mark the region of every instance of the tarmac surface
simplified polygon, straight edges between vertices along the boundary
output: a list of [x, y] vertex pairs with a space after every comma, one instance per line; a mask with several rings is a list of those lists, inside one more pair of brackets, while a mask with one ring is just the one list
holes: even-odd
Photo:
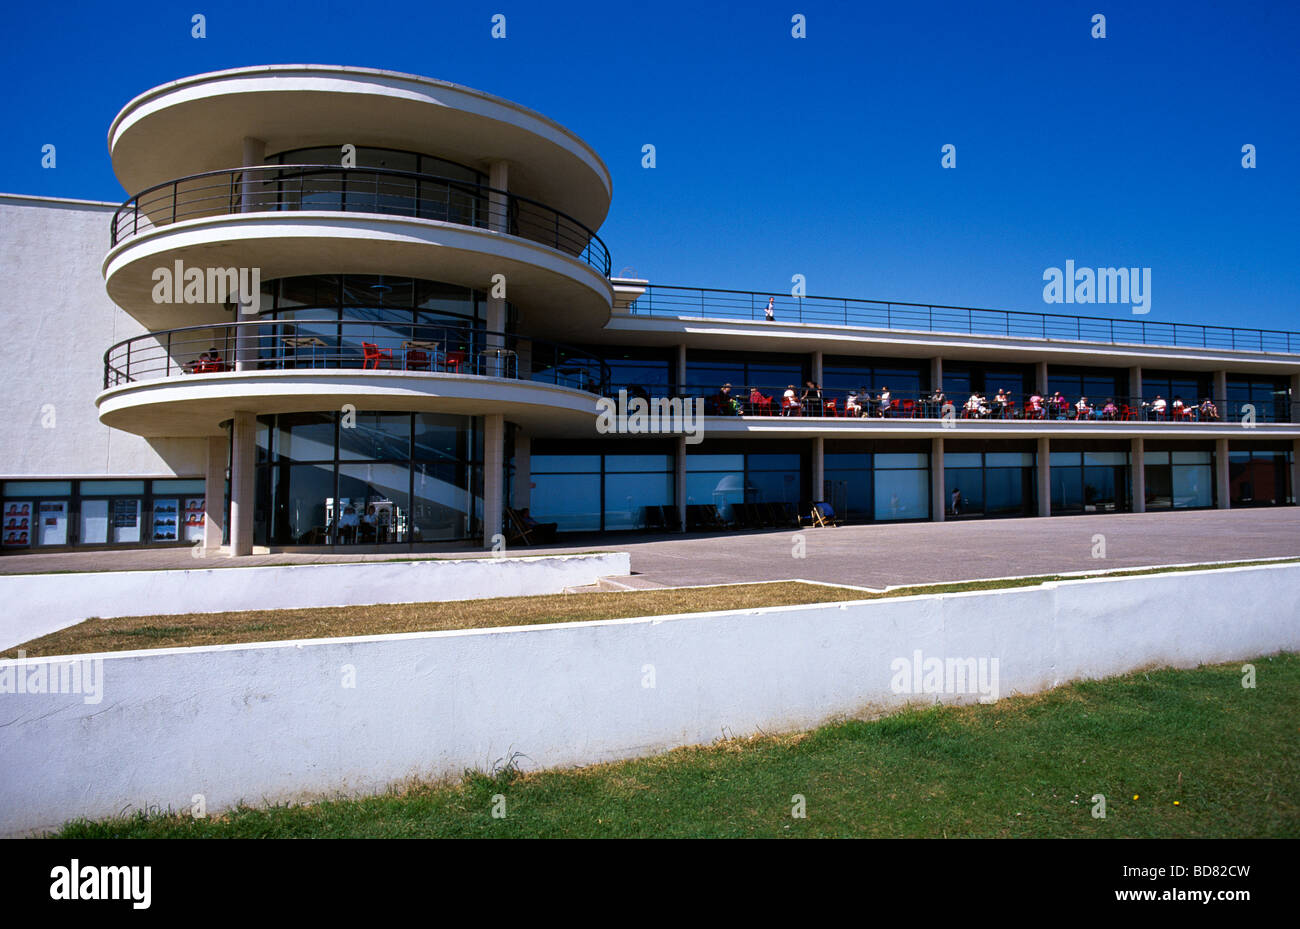
[[[723, 532], [719, 534], [565, 536], [563, 544], [511, 549], [510, 555], [603, 551], [629, 551], [634, 576], [617, 580], [624, 585], [643, 588], [790, 579], [795, 578], [868, 587], [1119, 569], [1126, 567], [1223, 562], [1300, 555], [1300, 507], [957, 521], [845, 526], [816, 529]], [[486, 557], [483, 550], [466, 548], [430, 545], [411, 548], [397, 546], [380, 551], [355, 547], [335, 552], [282, 551], [233, 559], [216, 552], [197, 559], [189, 548], [78, 551], [0, 556], [0, 574], [82, 571], [184, 569], [404, 559], [426, 555], [433, 558]]]

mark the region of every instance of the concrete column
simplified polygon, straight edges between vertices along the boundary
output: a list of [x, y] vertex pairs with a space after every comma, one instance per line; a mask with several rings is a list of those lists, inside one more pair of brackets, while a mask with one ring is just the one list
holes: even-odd
[[823, 353], [819, 350], [811, 353], [810, 375], [812, 380], [820, 387], [823, 380]]
[[493, 545], [493, 537], [501, 532], [504, 501], [504, 418], [502, 414], [488, 414], [484, 418], [483, 511], [483, 547], [490, 550]]
[[676, 440], [675, 463], [675, 479], [674, 483], [675, 495], [675, 505], [678, 513], [679, 529], [684, 533], [686, 526], [686, 508], [687, 504], [686, 487], [686, 442], [684, 436], [678, 436]]
[[1231, 505], [1230, 500], [1229, 457], [1229, 439], [1219, 437], [1216, 441], [1214, 463], [1217, 501], [1216, 499], [1216, 509], [1229, 509]]
[[1048, 388], [1048, 366], [1047, 362], [1037, 362], [1035, 369], [1035, 388], [1039, 394], [1045, 396]]
[[[240, 197], [240, 212], [253, 212], [259, 207], [260, 193], [262, 189], [262, 171], [251, 174], [245, 173], [241, 182]], [[266, 142], [260, 139], [245, 136], [242, 141], [242, 151], [241, 166], [248, 167], [260, 165], [265, 162]]]
[[811, 493], [813, 502], [825, 501], [824, 441], [824, 436], [815, 436], [812, 441], [811, 466]]
[[514, 447], [514, 486], [512, 494], [513, 506], [518, 509], [530, 508], [531, 504], [531, 440], [529, 436], [523, 435], [516, 429]]
[[1138, 437], [1131, 439], [1130, 460], [1132, 498], [1132, 511], [1136, 513], [1145, 513], [1145, 477], [1144, 438]]
[[[1290, 385], [1289, 422], [1294, 423], [1300, 423], [1300, 372], [1292, 376]], [[1226, 411], [1222, 407], [1220, 413], [1221, 419], [1226, 415]], [[1297, 496], [1297, 502], [1300, 502], [1300, 496]]]
[[930, 389], [932, 393], [936, 388], [941, 388], [943, 383], [943, 360], [941, 356], [935, 356], [930, 359]]
[[[235, 338], [233, 361], [236, 370], [244, 370], [255, 366], [253, 362], [258, 352], [256, 326], [246, 325], [237, 328], [233, 334]], [[240, 212], [253, 212], [261, 209], [266, 196], [264, 192], [263, 177], [261, 173], [249, 174], [245, 172], [240, 185]], [[265, 163], [266, 143], [260, 139], [245, 136], [242, 141], [241, 166], [255, 166]], [[251, 304], [239, 305], [236, 310], [235, 322], [254, 320], [260, 308], [260, 294], [253, 294]]]
[[[508, 165], [504, 162], [493, 162], [489, 167], [489, 186], [495, 190], [489, 194], [489, 210], [488, 225], [493, 232], [509, 233], [508, 217], [509, 213], [508, 190]], [[491, 350], [506, 348], [504, 337], [498, 334], [505, 332], [507, 315], [505, 298], [490, 296], [493, 285], [489, 274], [488, 290], [489, 294], [486, 306], [486, 332], [484, 348]], [[487, 355], [480, 358], [487, 366], [481, 369], [476, 367], [470, 369], [481, 374], [497, 376], [518, 376], [520, 359], [516, 355], [512, 361], [507, 357]], [[477, 364], [480, 359], [472, 359]], [[476, 351], [471, 345], [471, 351]]]
[[1037, 441], [1037, 454], [1038, 516], [1042, 517], [1051, 516], [1050, 449], [1050, 437], [1039, 437]]
[[1142, 370], [1141, 366], [1134, 366], [1129, 368], [1129, 406], [1139, 406], [1143, 395]]
[[1300, 505], [1300, 438], [1293, 439], [1292, 460], [1290, 466], [1290, 498], [1292, 503]]
[[931, 469], [931, 520], [938, 522], [946, 521], [946, 493], [944, 467], [944, 438], [935, 436], [931, 441], [930, 465]]
[[226, 472], [229, 447], [227, 438], [223, 437], [209, 437], [207, 444], [205, 479], [205, 516], [203, 545], [205, 549], [215, 550], [221, 547], [226, 518], [225, 510]]
[[230, 556], [244, 556], [252, 553], [255, 498], [255, 461], [256, 417], [254, 413], [246, 411], [235, 411], [231, 431], [230, 518]]
[[[1227, 416], [1227, 370], [1218, 370], [1213, 373], [1212, 400], [1219, 410], [1221, 419]], [[1203, 398], [1197, 398], [1198, 402]]]
[[488, 186], [495, 190], [489, 196], [489, 228], [498, 232], [508, 232], [508, 164], [504, 162], [492, 162], [489, 168], [489, 177]]
[[679, 394], [684, 391], [686, 383], [687, 364], [686, 357], [687, 352], [685, 344], [678, 344], [677, 349], [676, 370], [675, 374], [677, 389]]

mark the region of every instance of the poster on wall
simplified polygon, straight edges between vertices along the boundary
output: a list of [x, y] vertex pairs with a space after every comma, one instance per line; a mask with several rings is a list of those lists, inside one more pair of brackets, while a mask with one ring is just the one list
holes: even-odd
[[184, 540], [189, 541], [194, 541], [202, 539], [204, 535], [205, 519], [205, 498], [185, 498], [182, 513], [182, 520], [184, 528]]
[[30, 545], [31, 533], [32, 503], [20, 501], [6, 501], [0, 511], [0, 542], [6, 547], [26, 547]]
[[154, 502], [153, 541], [178, 541], [179, 508], [180, 500], [173, 498], [168, 499], [159, 499]]
[[140, 516], [141, 500], [137, 498], [121, 498], [113, 500], [111, 517], [112, 533], [112, 542], [117, 543], [131, 543], [140, 541]]
[[40, 501], [39, 506], [39, 544], [43, 546], [67, 545], [67, 531], [68, 505], [67, 501]]

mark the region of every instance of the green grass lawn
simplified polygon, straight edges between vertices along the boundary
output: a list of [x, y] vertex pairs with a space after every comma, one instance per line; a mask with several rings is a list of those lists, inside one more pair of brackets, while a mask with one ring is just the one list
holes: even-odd
[[[711, 746], [678, 750], [651, 758], [574, 770], [521, 773], [510, 766], [496, 775], [468, 774], [456, 784], [420, 785], [381, 797], [259, 809], [245, 808], [207, 819], [158, 815], [65, 826], [60, 837], [832, 837], [1297, 837], [1300, 828], [1300, 655], [1256, 659], [1257, 687], [1243, 689], [1241, 663], [1186, 670], [1159, 670], [1067, 686], [1041, 695], [1009, 698], [988, 706], [916, 708], [873, 721], [848, 721], [801, 734], [725, 741]], [[1107, 818], [1093, 818], [1091, 797], [1099, 792], [1106, 797]], [[806, 818], [791, 817], [794, 794], [806, 798]], [[496, 795], [504, 796], [505, 818], [491, 816]]]

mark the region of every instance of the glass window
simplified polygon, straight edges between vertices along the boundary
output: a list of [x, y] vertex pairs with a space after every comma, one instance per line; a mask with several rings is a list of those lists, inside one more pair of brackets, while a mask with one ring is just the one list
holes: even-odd
[[1030, 452], [1013, 452], [1009, 453], [997, 452], [990, 452], [985, 455], [985, 463], [987, 467], [1033, 467], [1035, 463], [1035, 454]]
[[659, 471], [650, 473], [606, 473], [604, 480], [604, 530], [614, 530], [643, 528], [650, 524], [644, 509], [649, 506], [673, 505], [673, 476], [671, 472]]
[[1209, 507], [1213, 504], [1212, 470], [1210, 466], [1194, 465], [1173, 465], [1171, 469], [1171, 477], [1173, 504], [1175, 508]]
[[882, 470], [878, 468], [874, 473], [875, 491], [874, 510], [876, 520], [905, 520], [929, 518], [929, 487], [928, 470]]
[[697, 455], [688, 453], [686, 460], [686, 471], [712, 471], [717, 470], [742, 471], [744, 467], [744, 456], [739, 454], [731, 455], [703, 454]]
[[[201, 494], [205, 492], [205, 481], [200, 479], [196, 480], [185, 480], [153, 480], [152, 485], [153, 494], [167, 493], [184, 494]], [[82, 493], [85, 493], [84, 482]], [[122, 491], [126, 492], [136, 492], [134, 491]]]
[[298, 413], [278, 416], [278, 429], [275, 439], [275, 450], [279, 459], [290, 461], [333, 461], [335, 442], [335, 418], [333, 413]]
[[587, 455], [531, 455], [530, 469], [533, 474], [548, 473], [599, 473], [601, 466], [599, 455], [591, 454]]
[[1127, 465], [1127, 453], [1123, 452], [1085, 452], [1083, 457], [1085, 465]]
[[[79, 486], [79, 493], [83, 496], [94, 496], [115, 494], [128, 495], [144, 495], [144, 480], [105, 480], [103, 481], [80, 481]], [[159, 484], [164, 482], [155, 482], [155, 487]]]
[[610, 472], [637, 472], [641, 471], [672, 472], [674, 468], [674, 457], [670, 455], [633, 455], [611, 454], [605, 456], [605, 471]]
[[556, 522], [560, 531], [599, 531], [601, 522], [601, 477], [598, 466], [594, 473], [533, 473], [533, 488], [531, 497], [530, 514], [540, 522]]
[[[338, 521], [340, 543], [377, 544], [408, 542], [408, 483], [410, 476], [409, 465], [376, 462], [360, 464], [340, 464], [338, 479], [338, 497], [345, 516]], [[357, 521], [346, 518], [348, 505], [353, 508]]]
[[353, 426], [349, 426], [346, 419], [339, 426], [339, 460], [376, 459], [408, 459], [410, 455], [410, 414], [386, 414], [357, 412]]
[[976, 452], [974, 453], [948, 453], [944, 455], [944, 464], [946, 468], [983, 468], [983, 454]]
[[9, 481], [4, 484], [4, 491], [6, 496], [47, 496], [71, 495], [71, 481]]
[[1172, 463], [1176, 465], [1183, 464], [1212, 464], [1212, 452], [1208, 451], [1176, 451], [1172, 452]]
[[1146, 466], [1157, 465], [1168, 465], [1170, 462], [1170, 453], [1167, 451], [1146, 451], [1144, 455], [1144, 462]]
[[874, 466], [876, 470], [902, 468], [928, 468], [928, 453], [920, 453], [879, 453], [874, 456]]
[[1081, 452], [1062, 452], [1052, 451], [1050, 454], [1049, 463], [1052, 468], [1065, 467], [1077, 467], [1081, 466]]

